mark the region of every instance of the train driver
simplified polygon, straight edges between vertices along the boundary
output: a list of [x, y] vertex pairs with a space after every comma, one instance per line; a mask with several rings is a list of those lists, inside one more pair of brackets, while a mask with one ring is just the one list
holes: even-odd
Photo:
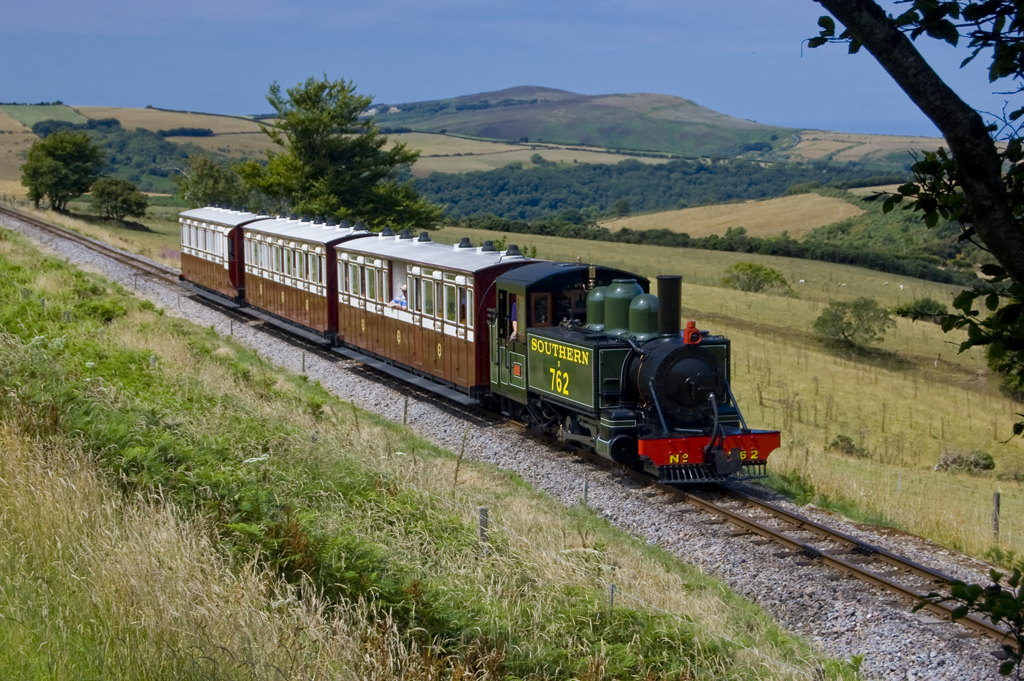
[[407, 309], [408, 304], [406, 294], [407, 286], [403, 283], [397, 296], [391, 300], [388, 306], [394, 308]]

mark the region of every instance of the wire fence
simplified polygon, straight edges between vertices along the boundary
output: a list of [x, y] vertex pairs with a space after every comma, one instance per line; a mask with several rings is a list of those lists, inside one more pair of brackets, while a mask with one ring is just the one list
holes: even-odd
[[[724, 634], [714, 631], [691, 618], [687, 618], [651, 603], [642, 597], [623, 588], [612, 580], [594, 579], [594, 575], [584, 572], [580, 566], [569, 560], [563, 555], [540, 546], [517, 532], [513, 527], [495, 520], [490, 514], [485, 514], [482, 521], [487, 532], [494, 530], [501, 531], [506, 537], [522, 543], [570, 568], [580, 579], [593, 581], [609, 594], [609, 606], [614, 607], [614, 598], [627, 599], [642, 607], [662, 614], [736, 647], [749, 652], [768, 663], [790, 671], [795, 675], [805, 678], [816, 678], [811, 673], [769, 655], [756, 648], [744, 644]], [[444, 506], [461, 514], [475, 512], [472, 507], [456, 503], [442, 496], [402, 483], [406, 488], [425, 495]]]

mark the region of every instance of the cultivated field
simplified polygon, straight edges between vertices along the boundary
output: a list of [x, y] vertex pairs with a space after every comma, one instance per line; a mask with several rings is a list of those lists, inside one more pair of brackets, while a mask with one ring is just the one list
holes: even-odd
[[693, 237], [702, 237], [714, 234], [724, 234], [728, 228], [744, 227], [749, 235], [761, 237], [777, 236], [786, 231], [790, 237], [797, 238], [816, 228], [862, 214], [863, 210], [841, 199], [811, 193], [766, 200], [698, 207], [642, 215], [606, 221], [601, 224], [611, 230], [626, 228], [635, 230], [666, 229], [676, 232], [684, 232]]
[[66, 106], [40, 106], [30, 105], [26, 106], [8, 105], [1, 105], [0, 110], [29, 128], [36, 123], [45, 120], [59, 120], [77, 124], [86, 122], [86, 117]]
[[942, 138], [859, 134], [814, 130], [803, 130], [798, 133], [800, 141], [796, 146], [785, 151], [788, 155], [806, 159], [819, 159], [829, 156], [840, 162], [865, 161], [875, 158], [890, 157], [890, 161], [894, 160], [893, 154], [904, 154], [908, 163], [911, 159], [910, 150], [934, 150], [946, 144]]
[[4, 110], [0, 109], [0, 181], [20, 179], [21, 167], [28, 149], [37, 138], [29, 128], [7, 114]]
[[239, 117], [222, 116], [199, 113], [171, 112], [152, 109], [79, 106], [75, 110], [90, 119], [116, 118], [125, 129], [145, 128], [154, 131], [162, 129], [166, 130], [180, 127], [209, 128], [216, 134], [242, 132], [260, 132], [256, 121]]
[[267, 150], [280, 150], [263, 131], [254, 133], [232, 133], [220, 134], [208, 137], [179, 137], [175, 136], [164, 138], [178, 144], [191, 144], [199, 147], [207, 151], [219, 153], [234, 159], [249, 158], [263, 159]]

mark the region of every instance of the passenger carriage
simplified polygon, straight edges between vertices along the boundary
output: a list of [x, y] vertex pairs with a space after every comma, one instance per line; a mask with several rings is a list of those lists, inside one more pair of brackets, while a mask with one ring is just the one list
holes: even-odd
[[337, 306], [330, 303], [337, 300], [338, 281], [334, 247], [339, 244], [372, 235], [362, 223], [352, 226], [347, 221], [336, 225], [333, 220], [300, 218], [293, 214], [290, 218], [283, 217], [250, 223], [243, 228], [246, 287], [245, 300], [249, 306], [305, 331], [302, 335], [323, 344], [332, 344], [338, 332]]
[[186, 287], [201, 294], [205, 291], [217, 294], [234, 304], [243, 303], [245, 292], [245, 278], [243, 270], [242, 243], [242, 227], [253, 222], [267, 220], [269, 216], [253, 214], [249, 212], [216, 207], [205, 207], [182, 212], [179, 218], [181, 233], [181, 279]]
[[[401, 368], [475, 399], [486, 396], [490, 386], [487, 346], [488, 341], [487, 310], [495, 307], [495, 279], [502, 273], [530, 262], [513, 245], [506, 251], [497, 251], [489, 240], [481, 247], [474, 247], [467, 238], [453, 246], [434, 243], [425, 231], [417, 238], [406, 232], [396, 235], [387, 230], [377, 237], [341, 243], [335, 247], [338, 255], [337, 305], [339, 340], [347, 347]], [[407, 308], [390, 307], [388, 303], [397, 297], [402, 285], [407, 285]]]

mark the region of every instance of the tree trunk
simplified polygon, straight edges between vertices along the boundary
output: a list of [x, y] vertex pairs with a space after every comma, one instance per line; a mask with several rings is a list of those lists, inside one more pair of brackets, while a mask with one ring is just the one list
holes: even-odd
[[1024, 284], [1024, 230], [1014, 218], [1003, 184], [1000, 158], [982, 118], [942, 81], [907, 38], [873, 0], [815, 0], [844, 25], [850, 32], [876, 59], [899, 86], [944, 135], [957, 165], [956, 178], [963, 188], [965, 200], [977, 235], [1015, 282]]

